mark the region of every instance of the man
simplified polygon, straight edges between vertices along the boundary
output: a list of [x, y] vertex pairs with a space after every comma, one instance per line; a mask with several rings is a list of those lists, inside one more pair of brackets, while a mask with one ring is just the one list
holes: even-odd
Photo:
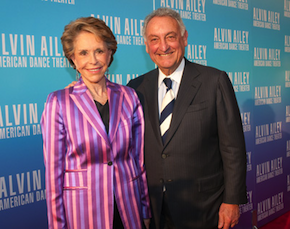
[[[221, 228], [227, 229], [237, 224], [239, 217], [239, 204], [247, 203], [246, 190], [246, 154], [240, 114], [233, 89], [226, 73], [210, 67], [203, 66], [189, 62], [184, 57], [188, 34], [180, 16], [173, 9], [161, 8], [147, 16], [144, 22], [143, 34], [145, 39], [146, 51], [158, 68], [130, 81], [128, 85], [135, 89], [143, 106], [145, 121], [145, 163], [147, 172], [149, 191], [153, 213], [152, 228], [194, 228], [198, 229]], [[168, 116], [163, 118], [164, 111], [162, 101], [167, 92], [174, 97], [166, 102], [174, 104], [172, 112], [168, 110]], [[162, 81], [166, 78], [171, 78], [172, 88], [166, 86]], [[160, 125], [160, 118], [167, 120]]]

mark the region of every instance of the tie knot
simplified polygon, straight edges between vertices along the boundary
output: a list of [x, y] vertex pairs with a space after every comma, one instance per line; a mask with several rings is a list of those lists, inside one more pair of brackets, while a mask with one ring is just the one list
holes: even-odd
[[163, 80], [167, 88], [167, 90], [170, 90], [172, 86], [172, 82], [170, 78], [166, 78]]

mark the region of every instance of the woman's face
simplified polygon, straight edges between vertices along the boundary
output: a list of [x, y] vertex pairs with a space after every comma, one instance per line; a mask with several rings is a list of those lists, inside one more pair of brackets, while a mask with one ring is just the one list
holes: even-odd
[[82, 76], [83, 80], [86, 85], [91, 84], [91, 85], [99, 83], [105, 79], [104, 75], [107, 69], [111, 59], [111, 55], [112, 51], [108, 49], [106, 43], [94, 34], [88, 32], [82, 31], [76, 38], [74, 42], [74, 52], [71, 58], [75, 65], [77, 70]]

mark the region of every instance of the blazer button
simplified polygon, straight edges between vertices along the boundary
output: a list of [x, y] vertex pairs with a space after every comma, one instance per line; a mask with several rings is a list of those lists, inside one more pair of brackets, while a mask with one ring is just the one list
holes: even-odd
[[113, 164], [112, 161], [109, 161], [108, 164], [110, 166]]
[[167, 158], [167, 155], [165, 154], [163, 154], [161, 155], [163, 159]]
[[164, 183], [164, 181], [161, 177], [160, 179], [160, 183]]

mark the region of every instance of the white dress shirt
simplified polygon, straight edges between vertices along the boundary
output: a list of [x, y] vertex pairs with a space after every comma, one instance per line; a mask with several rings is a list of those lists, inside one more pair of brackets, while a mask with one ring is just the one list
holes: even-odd
[[184, 57], [178, 67], [171, 75], [167, 76], [159, 69], [158, 84], [158, 100], [159, 114], [159, 118], [161, 113], [161, 111], [160, 113], [162, 101], [166, 93], [166, 87], [163, 81], [166, 77], [171, 79], [172, 81], [172, 91], [173, 89], [175, 100], [177, 97], [177, 96], [180, 84], [184, 69], [185, 63]]

